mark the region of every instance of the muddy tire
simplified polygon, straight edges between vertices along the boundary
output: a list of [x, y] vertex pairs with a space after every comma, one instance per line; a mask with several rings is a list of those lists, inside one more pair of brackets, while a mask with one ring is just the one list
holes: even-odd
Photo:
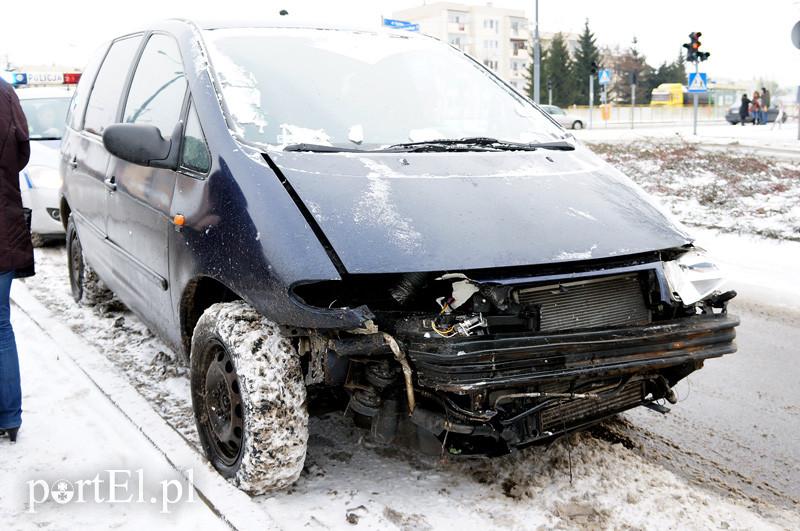
[[83, 306], [93, 306], [97, 304], [110, 301], [113, 297], [113, 292], [111, 292], [88, 264], [85, 259], [73, 218], [71, 215], [67, 223], [66, 236], [67, 264], [72, 295], [74, 300]]
[[33, 232], [31, 235], [31, 243], [34, 248], [40, 248], [44, 246], [47, 242], [45, 238], [41, 234]]
[[305, 461], [308, 435], [308, 416], [306, 404], [306, 391], [299, 358], [290, 340], [282, 335], [277, 325], [266, 319], [243, 301], [214, 304], [203, 313], [194, 329], [191, 348], [191, 389], [193, 406], [199, 437], [206, 455], [216, 469], [239, 488], [253, 494], [258, 494], [287, 487], [298, 479]]

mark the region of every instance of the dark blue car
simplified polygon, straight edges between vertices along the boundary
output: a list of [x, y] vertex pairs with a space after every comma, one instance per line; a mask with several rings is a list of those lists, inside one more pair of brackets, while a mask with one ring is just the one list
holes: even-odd
[[285, 24], [200, 25], [175, 19], [116, 39], [102, 49], [85, 71], [70, 109], [61, 151], [62, 218], [66, 224], [70, 279], [75, 300], [92, 305], [114, 294], [190, 363], [192, 398], [201, 441], [212, 465], [246, 491], [257, 492], [287, 486], [298, 477], [306, 454], [308, 407], [340, 406], [380, 442], [410, 442], [425, 450], [494, 455], [546, 441], [640, 404], [662, 409], [655, 400], [674, 400], [673, 386], [709, 359], [733, 352], [736, 320], [725, 309], [735, 292], [723, 291], [720, 270], [638, 186], [594, 155], [533, 104], [464, 53], [429, 37], [401, 32], [307, 27]]

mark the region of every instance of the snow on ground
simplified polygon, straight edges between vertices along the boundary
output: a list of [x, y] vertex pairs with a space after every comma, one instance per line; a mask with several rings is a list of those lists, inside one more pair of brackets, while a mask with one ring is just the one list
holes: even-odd
[[783, 160], [773, 157], [761, 157], [733, 150], [708, 150], [686, 141], [670, 142], [653, 139], [643, 139], [623, 144], [613, 143], [593, 143], [590, 148], [622, 171], [665, 204], [682, 222], [689, 225], [762, 235], [767, 237], [800, 240], [800, 160]]
[[[12, 320], [18, 342], [23, 386], [23, 422], [16, 445], [3, 438], [0, 444], [0, 529], [134, 529], [193, 528], [213, 530], [227, 528], [196, 495], [190, 502], [188, 497], [173, 505], [168, 513], [161, 513], [163, 499], [160, 481], [177, 481], [186, 486], [172, 466], [69, 359], [60, 355], [59, 347], [48, 337], [16, 306], [12, 306]], [[113, 497], [117, 500], [133, 499], [129, 502], [96, 502], [93, 483], [80, 490], [76, 481], [92, 481], [98, 474], [104, 483], [98, 487], [99, 497], [107, 501], [112, 494], [108, 486], [108, 470], [120, 470], [113, 482], [128, 485], [115, 490]], [[65, 503], [56, 503], [45, 498], [63, 479]], [[138, 495], [140, 469], [143, 497]], [[85, 502], [77, 502], [81, 491]]]
[[[427, 457], [404, 449], [373, 444], [367, 434], [337, 412], [311, 419], [308, 460], [298, 483], [287, 491], [254, 499], [284, 528], [352, 528], [355, 521], [362, 528], [430, 529], [435, 528], [637, 528], [660, 529], [691, 528], [800, 528], [800, 515], [742, 499], [726, 498], [694, 486], [620, 443], [620, 439], [603, 428], [556, 442], [548, 448], [534, 448], [500, 459], [467, 461]], [[186, 370], [175, 365], [176, 357], [129, 312], [114, 306], [92, 309], [78, 307], [70, 298], [63, 248], [37, 249], [38, 276], [24, 281], [33, 294], [74, 331], [103, 352], [152, 404], [165, 420], [198, 448], [191, 411]]]
[[695, 144], [703, 147], [724, 146], [750, 151], [779, 150], [790, 156], [800, 157], [800, 143], [797, 122], [792, 120], [779, 127], [745, 125], [733, 126], [727, 123], [719, 124], [702, 123], [698, 125], [697, 135], [693, 134], [692, 126], [688, 123], [680, 123], [664, 124], [656, 126], [643, 123], [637, 124], [633, 130], [627, 125], [620, 124], [610, 127], [605, 127], [596, 121], [594, 129], [574, 131], [575, 136], [588, 143], [627, 143], [645, 139], [672, 142], [683, 142]]

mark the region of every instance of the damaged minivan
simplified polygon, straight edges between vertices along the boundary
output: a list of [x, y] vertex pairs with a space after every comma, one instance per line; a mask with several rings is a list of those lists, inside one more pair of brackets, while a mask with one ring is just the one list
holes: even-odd
[[174, 19], [111, 41], [87, 67], [72, 103], [60, 155], [64, 184], [61, 211], [66, 228], [70, 282], [75, 300], [92, 305], [114, 294], [181, 355], [191, 368], [191, 394], [201, 444], [213, 467], [244, 490], [256, 493], [288, 486], [301, 474], [306, 453], [309, 411], [340, 409], [381, 443], [410, 445], [436, 454], [496, 456], [580, 430], [614, 414], [642, 405], [665, 411], [664, 401], [675, 402], [674, 385], [712, 358], [735, 352], [736, 319], [725, 310], [735, 291], [724, 291], [722, 272], [686, 232], [626, 176], [602, 161], [537, 107], [467, 55], [435, 39], [403, 32], [291, 26], [286, 24], [202, 25]]

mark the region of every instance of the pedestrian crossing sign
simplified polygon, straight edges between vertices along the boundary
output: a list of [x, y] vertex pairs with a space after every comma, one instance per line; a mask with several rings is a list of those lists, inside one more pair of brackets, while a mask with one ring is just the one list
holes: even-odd
[[611, 78], [612, 74], [610, 69], [603, 69], [598, 72], [598, 81], [600, 85], [607, 85], [611, 83]]
[[703, 73], [690, 73], [688, 83], [688, 92], [693, 93], [704, 93], [708, 91], [707, 78], [707, 74]]

